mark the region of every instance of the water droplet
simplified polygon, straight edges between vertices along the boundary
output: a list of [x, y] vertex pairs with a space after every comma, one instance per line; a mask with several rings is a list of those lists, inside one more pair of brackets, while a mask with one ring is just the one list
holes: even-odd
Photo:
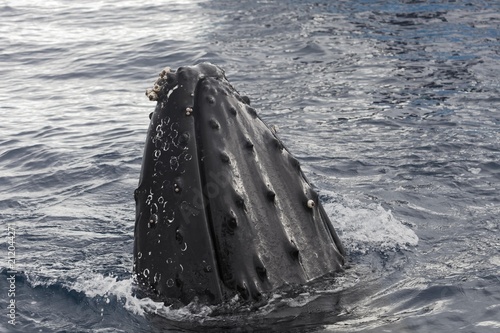
[[307, 207], [312, 209], [313, 208], [315, 207], [315, 202], [312, 200], [308, 200], [307, 203]]
[[156, 203], [154, 203], [151, 205], [150, 212], [152, 214], [157, 214], [158, 211], [158, 207]]
[[166, 218], [168, 223], [170, 224], [174, 221], [175, 217], [175, 211], [171, 210], [168, 212], [167, 213], [165, 217]]
[[179, 165], [179, 164], [178, 160], [176, 156], [171, 156], [170, 160], [170, 164], [171, 170], [176, 171], [178, 169]]
[[168, 279], [166, 285], [167, 283], [167, 287], [169, 287], [169, 288], [174, 286], [174, 280], [172, 279]]
[[157, 140], [161, 140], [163, 136], [164, 132], [161, 130], [157, 130], [156, 136], [155, 139]]
[[149, 269], [145, 268], [147, 269], [144, 269], [143, 273], [144, 277], [147, 277], [149, 274]]
[[150, 218], [148, 222], [148, 228], [155, 228], [158, 221], [158, 216], [156, 214], [152, 214], [150, 217]]
[[146, 204], [149, 205], [150, 205], [153, 199], [153, 195], [154, 194], [150, 193], [147, 198], [146, 200]]
[[137, 256], [140, 260], [142, 257], [142, 252], [138, 252]]
[[165, 168], [163, 162], [159, 160], [158, 162], [157, 160], [154, 166], [154, 173], [158, 173], [159, 175], [163, 175]]

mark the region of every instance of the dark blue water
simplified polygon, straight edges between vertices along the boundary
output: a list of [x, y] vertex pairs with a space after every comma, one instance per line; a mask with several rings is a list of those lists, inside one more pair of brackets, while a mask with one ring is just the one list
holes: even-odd
[[[417, 0], [355, 1], [185, 1], [17, 1], [0, 1], [0, 217], [2, 232], [0, 251], [0, 332], [183, 332], [188, 331], [245, 332], [500, 332], [500, 15], [499, 1], [421, 1]], [[242, 93], [249, 96], [265, 122], [278, 126], [280, 137], [301, 162], [310, 180], [320, 189], [321, 198], [348, 251], [348, 267], [342, 275], [296, 290], [286, 290], [270, 295], [269, 303], [257, 309], [237, 303], [211, 307], [194, 303], [178, 310], [137, 296], [131, 276], [134, 217], [133, 191], [137, 185], [149, 114], [155, 107], [143, 94], [163, 67], [188, 65], [208, 60], [223, 67], [231, 83]], [[8, 304], [15, 300], [15, 327], [10, 322]], [[11, 274], [15, 276], [14, 295], [9, 292]]]

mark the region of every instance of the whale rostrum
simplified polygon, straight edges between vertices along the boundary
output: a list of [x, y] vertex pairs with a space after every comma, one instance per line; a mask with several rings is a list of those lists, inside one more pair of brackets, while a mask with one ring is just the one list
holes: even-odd
[[135, 192], [136, 212], [134, 254], [134, 272], [138, 281], [153, 297], [167, 302], [178, 301], [187, 304], [196, 298], [200, 301], [211, 304], [223, 302], [237, 295], [246, 300], [259, 300], [263, 294], [285, 285], [302, 284], [326, 274], [341, 271], [345, 253], [340, 241], [315, 191], [301, 170], [299, 162], [283, 145], [276, 133], [263, 122], [245, 96], [241, 96], [228, 82], [222, 69], [209, 63], [202, 63], [194, 66], [163, 70], [152, 88], [146, 92], [147, 96], [158, 103], [151, 117], [145, 146], [139, 185]]

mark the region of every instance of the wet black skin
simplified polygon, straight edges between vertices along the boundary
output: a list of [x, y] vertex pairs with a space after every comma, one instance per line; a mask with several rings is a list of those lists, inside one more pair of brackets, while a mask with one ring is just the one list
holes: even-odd
[[239, 95], [226, 79], [223, 70], [212, 64], [204, 63], [166, 73], [157, 81], [156, 92], [149, 93], [150, 98], [157, 100], [157, 107], [152, 115], [146, 142], [139, 186], [135, 192], [136, 210], [134, 257], [134, 271], [140, 284], [155, 298], [168, 302], [179, 301], [185, 304], [196, 298], [205, 303], [220, 303], [238, 294], [245, 300], [259, 300], [262, 294], [288, 284], [301, 284], [326, 274], [341, 271], [344, 260], [344, 250], [336, 233], [315, 192], [302, 172], [298, 161], [259, 117], [246, 98]]

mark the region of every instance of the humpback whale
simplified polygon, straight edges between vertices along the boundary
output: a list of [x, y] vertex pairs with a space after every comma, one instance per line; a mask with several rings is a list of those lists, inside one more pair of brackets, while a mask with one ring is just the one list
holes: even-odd
[[134, 273], [138, 283], [151, 297], [168, 303], [179, 302], [186, 304], [194, 300], [209, 304], [224, 302], [238, 295], [242, 300], [259, 301], [264, 294], [283, 286], [302, 284], [324, 275], [342, 270], [345, 252], [329, 218], [319, 200], [318, 195], [306, 178], [297, 159], [286, 149], [274, 130], [267, 126], [261, 119], [247, 97], [240, 95], [227, 80], [224, 71], [218, 66], [208, 63], [201, 63], [194, 66], [181, 67], [176, 70], [164, 69], [152, 88], [146, 91], [147, 96], [158, 103], [150, 119], [138, 188], [134, 192], [136, 207], [134, 254]]

